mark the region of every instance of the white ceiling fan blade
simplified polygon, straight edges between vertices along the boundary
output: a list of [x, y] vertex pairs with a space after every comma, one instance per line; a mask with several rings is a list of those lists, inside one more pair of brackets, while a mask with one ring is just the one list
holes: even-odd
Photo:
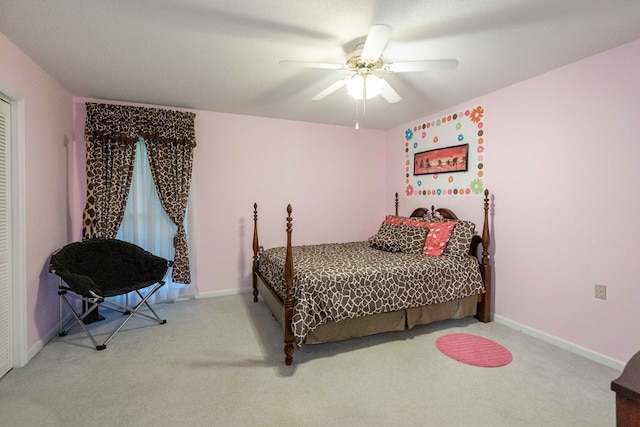
[[379, 59], [390, 38], [391, 29], [388, 25], [379, 24], [377, 25], [373, 25], [369, 30], [363, 49], [361, 56], [364, 59], [374, 61]]
[[453, 69], [457, 67], [459, 63], [454, 59], [442, 59], [440, 60], [434, 60], [414, 61], [391, 63], [387, 64], [384, 68], [386, 71], [395, 72], [415, 72], [419, 71], [442, 70]]
[[344, 78], [340, 80], [339, 80], [320, 92], [311, 99], [314, 101], [316, 101], [324, 99], [324, 98], [341, 88], [347, 83], [348, 79], [349, 78]]
[[382, 79], [381, 94], [385, 101], [392, 104], [398, 102], [402, 99], [400, 95], [396, 92], [386, 80]]
[[291, 68], [312, 68], [329, 69], [338, 70], [344, 68], [343, 64], [324, 63], [318, 62], [312, 62], [289, 60], [283, 60], [279, 61], [280, 66]]

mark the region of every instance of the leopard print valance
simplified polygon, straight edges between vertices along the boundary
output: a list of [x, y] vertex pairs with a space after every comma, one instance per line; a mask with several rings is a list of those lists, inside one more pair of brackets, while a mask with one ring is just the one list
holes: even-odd
[[85, 133], [87, 141], [97, 138], [101, 139], [105, 135], [109, 135], [111, 139], [135, 145], [140, 135], [147, 140], [153, 140], [161, 142], [174, 142], [188, 144], [195, 148], [196, 142], [194, 126], [195, 113], [144, 107], [93, 103], [86, 103], [87, 116], [85, 127]]

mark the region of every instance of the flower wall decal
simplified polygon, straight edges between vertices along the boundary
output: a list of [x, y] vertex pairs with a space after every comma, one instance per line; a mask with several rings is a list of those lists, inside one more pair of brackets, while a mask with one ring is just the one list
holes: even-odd
[[477, 178], [472, 181], [470, 185], [471, 191], [475, 194], [481, 194], [483, 191], [483, 182], [481, 179]]
[[471, 111], [471, 121], [475, 123], [479, 123], [481, 119], [482, 119], [484, 114], [484, 110], [483, 107], [479, 106], [477, 107]]
[[407, 141], [410, 141], [413, 137], [413, 131], [411, 129], [407, 129], [405, 132], [405, 137]]

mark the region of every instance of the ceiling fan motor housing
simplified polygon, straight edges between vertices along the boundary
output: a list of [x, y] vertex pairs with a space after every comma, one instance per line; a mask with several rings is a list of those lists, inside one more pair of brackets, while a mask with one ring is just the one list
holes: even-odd
[[382, 55], [376, 60], [373, 61], [368, 59], [362, 58], [362, 48], [355, 50], [348, 55], [346, 63], [346, 69], [353, 71], [364, 77], [365, 76], [371, 74], [372, 72], [383, 68], [384, 64], [383, 60]]

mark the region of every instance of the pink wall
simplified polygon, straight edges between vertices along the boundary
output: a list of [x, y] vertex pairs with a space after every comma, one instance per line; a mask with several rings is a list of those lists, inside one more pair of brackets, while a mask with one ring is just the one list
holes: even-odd
[[[640, 44], [639, 40], [465, 103], [462, 107], [484, 105], [486, 113], [486, 185], [495, 196], [493, 229], [496, 297], [495, 311], [497, 315], [624, 363], [640, 348], [640, 288], [635, 267], [640, 249], [640, 222], [637, 217], [640, 206], [640, 166], [640, 123], [638, 113], [640, 62]], [[388, 131], [387, 190], [403, 184], [404, 132], [410, 123]], [[470, 215], [479, 215], [481, 200], [477, 197], [421, 197], [426, 204], [449, 205]], [[594, 299], [594, 283], [607, 284], [607, 300]], [[417, 204], [421, 198], [402, 198], [406, 204]]]
[[[192, 278], [201, 295], [238, 291], [251, 286], [250, 278], [252, 258], [253, 205], [256, 201], [259, 206], [260, 243], [266, 247], [285, 244], [286, 204], [293, 204], [293, 241], [298, 244], [366, 239], [376, 232], [383, 215], [393, 209], [393, 197], [381, 193], [385, 180], [386, 132], [352, 128], [195, 110], [197, 146], [194, 153], [194, 166], [190, 207], [190, 227]], [[81, 230], [81, 214], [85, 198], [85, 153], [83, 145], [76, 146], [74, 178], [77, 190], [74, 200], [74, 230]], [[74, 102], [76, 134], [82, 134], [86, 113], [84, 103], [101, 101], [76, 98]]]
[[296, 245], [322, 242], [363, 240], [376, 232], [385, 209], [392, 209], [393, 201], [382, 193], [385, 176], [385, 132], [334, 126], [216, 113], [198, 112], [197, 123], [198, 151], [194, 163], [193, 219], [198, 285], [201, 292], [207, 292], [250, 287], [251, 257], [251, 243], [253, 228], [253, 203], [258, 202], [260, 243], [266, 247], [285, 244], [285, 220], [287, 203], [293, 206], [293, 240]]
[[25, 111], [25, 163], [26, 255], [27, 315], [28, 328], [27, 345], [30, 350], [54, 330], [58, 322], [57, 282], [47, 270], [49, 256], [53, 251], [66, 243], [67, 239], [67, 148], [73, 142], [72, 111], [71, 95], [2, 34], [0, 34], [0, 81], [3, 86], [24, 97]]

